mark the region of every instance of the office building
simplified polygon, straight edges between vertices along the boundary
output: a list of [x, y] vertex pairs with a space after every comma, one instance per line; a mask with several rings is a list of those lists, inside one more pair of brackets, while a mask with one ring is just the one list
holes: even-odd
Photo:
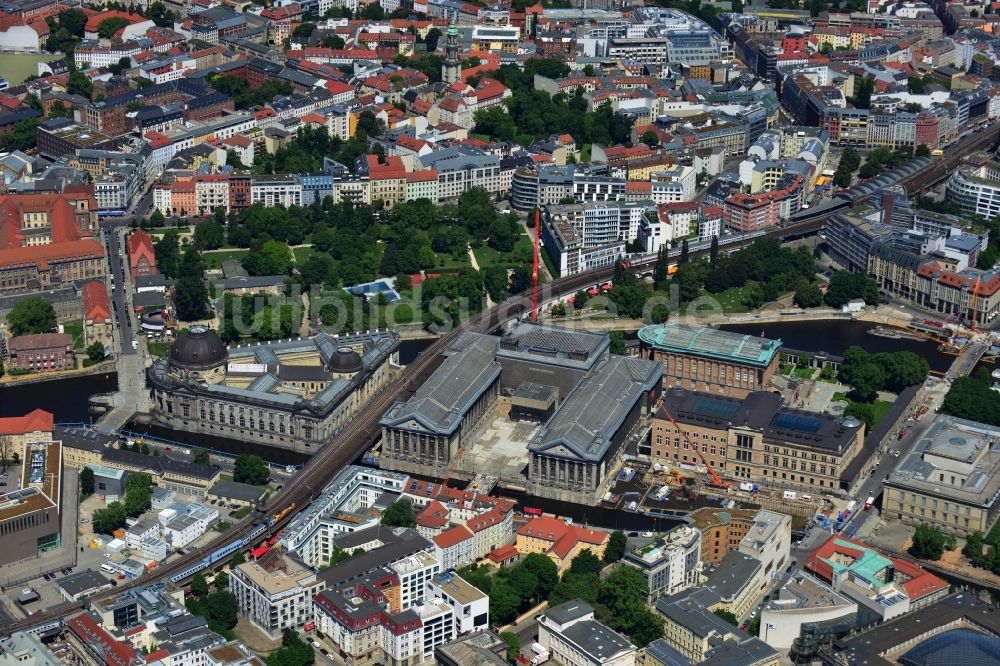
[[834, 535], [808, 557], [803, 566], [805, 571], [828, 583], [835, 590], [858, 604], [859, 624], [863, 625], [883, 621], [932, 604], [948, 594], [949, 584], [916, 564], [904, 559], [886, 556], [862, 542]]
[[699, 530], [685, 525], [679, 525], [650, 543], [627, 552], [622, 562], [640, 570], [646, 578], [648, 590], [647, 600], [651, 603], [660, 597], [671, 595], [698, 584], [701, 568], [700, 562], [701, 542], [701, 534]]
[[857, 622], [858, 604], [837, 592], [827, 584], [807, 574], [798, 573], [781, 586], [776, 596], [762, 607], [759, 638], [777, 650], [788, 650], [804, 634], [820, 637], [831, 634], [842, 634], [854, 628]]
[[538, 643], [548, 650], [555, 662], [569, 666], [632, 666], [635, 662], [635, 647], [627, 639], [594, 619], [594, 608], [579, 599], [575, 599], [545, 610], [538, 621]]
[[61, 547], [62, 449], [60, 442], [44, 441], [26, 441], [18, 451], [23, 462], [19, 489], [0, 494], [0, 536], [6, 545], [0, 555], [0, 564], [8, 564], [35, 558], [48, 551]]
[[238, 565], [230, 570], [229, 588], [236, 598], [240, 614], [249, 619], [252, 624], [273, 639], [280, 638], [286, 629], [301, 631], [306, 624], [313, 622], [314, 609], [313, 598], [325, 588], [325, 582], [317, 578], [316, 572], [306, 566], [295, 557], [277, 552], [272, 556]]

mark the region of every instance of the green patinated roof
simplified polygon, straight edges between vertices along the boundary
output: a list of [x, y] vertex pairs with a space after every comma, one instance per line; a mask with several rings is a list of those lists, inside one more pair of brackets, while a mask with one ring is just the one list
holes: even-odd
[[781, 341], [761, 337], [732, 333], [707, 327], [698, 327], [676, 324], [647, 326], [639, 330], [638, 335], [641, 342], [657, 349], [691, 354], [728, 361], [734, 361], [760, 367], [768, 366], [781, 347]]
[[862, 554], [856, 561], [849, 566], [845, 566], [830, 559], [825, 560], [832, 568], [835, 573], [846, 569], [878, 588], [883, 582], [878, 579], [877, 574], [893, 564], [890, 560], [873, 550], [861, 547], [856, 544], [838, 539], [837, 545], [854, 550], [861, 550]]

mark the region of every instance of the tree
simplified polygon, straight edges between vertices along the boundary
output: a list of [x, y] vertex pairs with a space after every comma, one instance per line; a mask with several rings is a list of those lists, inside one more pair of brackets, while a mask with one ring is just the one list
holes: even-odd
[[274, 240], [265, 240], [251, 244], [250, 252], [242, 258], [242, 264], [251, 276], [279, 275], [290, 275], [293, 266], [291, 253], [288, 243]]
[[266, 657], [265, 662], [270, 666], [306, 666], [315, 662], [315, 652], [312, 646], [302, 640], [292, 628], [284, 629], [281, 647]]
[[547, 597], [558, 582], [558, 569], [554, 562], [547, 556], [536, 553], [533, 553], [528, 555], [518, 563], [518, 568], [523, 568], [533, 574], [536, 578], [538, 582], [537, 592], [539, 600]]
[[97, 341], [87, 347], [85, 351], [90, 361], [95, 363], [105, 359], [105, 352], [104, 343]]
[[384, 525], [414, 528], [416, 527], [416, 517], [412, 503], [408, 500], [402, 499], [394, 502], [388, 506], [382, 514], [380, 523]]
[[926, 523], [922, 523], [916, 528], [909, 551], [910, 554], [917, 558], [930, 560], [939, 560], [942, 556], [945, 550], [946, 538], [943, 532], [936, 528]]
[[659, 136], [652, 130], [646, 130], [640, 138], [640, 141], [645, 144], [649, 147], [652, 148], [660, 144]]
[[678, 260], [678, 266], [682, 265], [687, 263], [689, 259], [689, 249], [688, 242], [685, 238], [682, 242], [680, 254]]
[[220, 571], [215, 574], [213, 581], [213, 587], [217, 590], [225, 590], [229, 588], [229, 574], [224, 571]]
[[626, 354], [626, 350], [624, 338], [624, 334], [620, 331], [610, 331], [609, 336], [610, 344], [609, 349], [610, 353], [624, 356]]
[[192, 458], [192, 463], [207, 466], [205, 467], [211, 466], [210, 455], [208, 450], [199, 448], [194, 451]]
[[519, 564], [511, 569], [507, 577], [507, 581], [510, 585], [518, 594], [522, 602], [529, 602], [534, 601], [539, 590], [539, 581], [536, 575], [519, 563]]
[[713, 611], [714, 614], [727, 622], [736, 627], [739, 623], [737, 618], [731, 611], [721, 608], [720, 608]]
[[801, 308], [812, 308], [822, 306], [823, 295], [819, 287], [806, 279], [802, 278], [797, 282], [793, 300]]
[[871, 105], [871, 97], [874, 90], [875, 81], [874, 77], [868, 76], [860, 78], [855, 77], [853, 102], [855, 107], [861, 109], [868, 109]]
[[130, 25], [130, 21], [121, 17], [112, 17], [103, 20], [98, 25], [98, 36], [102, 39], [110, 39], [121, 29]]
[[185, 275], [178, 280], [175, 287], [175, 305], [178, 318], [184, 321], [195, 321], [205, 318], [208, 314], [208, 290], [200, 273], [196, 275]]
[[132, 473], [128, 477], [123, 505], [126, 514], [133, 517], [141, 514], [149, 509], [151, 505], [151, 478], [149, 474], [141, 473]]
[[586, 305], [589, 299], [589, 293], [585, 290], [579, 290], [575, 295], [573, 304], [575, 309], [580, 310], [586, 307]]
[[242, 454], [235, 460], [233, 478], [235, 482], [246, 483], [253, 485], [263, 485], [267, 483], [269, 476], [269, 471], [267, 466], [261, 457], [253, 454]]
[[211, 593], [207, 598], [207, 606], [210, 619], [225, 629], [231, 629], [236, 625], [238, 618], [237, 614], [238, 608], [237, 600], [233, 594], [227, 590], [222, 590]]
[[79, 478], [80, 492], [84, 495], [89, 495], [93, 494], [95, 488], [94, 481], [94, 473], [92, 468], [84, 466], [80, 471]]
[[618, 561], [624, 557], [627, 544], [627, 536], [620, 530], [615, 530], [610, 537], [604, 553], [604, 561], [607, 563], [613, 563]]
[[926, 144], [919, 144], [916, 148], [914, 153], [915, 157], [930, 157], [930, 150]]
[[490, 617], [497, 624], [506, 624], [515, 618], [520, 607], [521, 600], [517, 592], [504, 580], [500, 579], [493, 584], [489, 594]]
[[714, 264], [718, 258], [719, 252], [719, 247], [718, 236], [713, 235], [711, 240], [710, 251], [710, 262]]
[[506, 657], [509, 662], [513, 663], [521, 653], [521, 647], [519, 638], [515, 633], [508, 631], [499, 634], [501, 638], [503, 638], [507, 644]]
[[190, 585], [190, 591], [194, 596], [199, 597], [207, 596], [209, 593], [209, 586], [203, 574], [199, 573], [192, 578]]
[[98, 509], [93, 512], [92, 519], [92, 525], [95, 532], [107, 534], [111, 534], [125, 524], [126, 517], [126, 511], [124, 505], [118, 501], [110, 503], [105, 509]]
[[147, 9], [145, 14], [147, 18], [151, 20], [158, 26], [172, 28], [175, 17], [174, 13], [165, 7], [162, 2], [157, 1], [151, 4]]
[[213, 219], [199, 221], [195, 227], [193, 238], [193, 246], [199, 250], [218, 249], [224, 245], [225, 237], [225, 230], [222, 224]]
[[175, 229], [171, 229], [164, 234], [161, 239], [154, 244], [154, 252], [158, 269], [166, 278], [176, 278], [180, 276], [180, 261], [181, 257], [179, 237], [179, 232]]
[[236, 551], [232, 556], [229, 561], [230, 569], [246, 562], [245, 557], [241, 551]]
[[67, 92], [72, 95], [80, 95], [90, 100], [93, 90], [93, 84], [90, 78], [83, 72], [76, 69], [70, 70], [67, 87]]
[[27, 334], [52, 332], [57, 326], [57, 318], [52, 304], [40, 297], [34, 296], [17, 302], [11, 309], [7, 317], [7, 326], [12, 336]]
[[582, 551], [574, 557], [571, 563], [570, 571], [575, 574], [600, 574], [603, 568], [603, 563], [589, 548]]
[[442, 31], [436, 27], [432, 27], [425, 35], [424, 40], [428, 52], [433, 52], [437, 50], [438, 41], [442, 35]]

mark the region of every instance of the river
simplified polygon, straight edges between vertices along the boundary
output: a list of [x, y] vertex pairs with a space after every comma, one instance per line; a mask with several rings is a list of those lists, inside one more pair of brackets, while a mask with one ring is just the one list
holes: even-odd
[[41, 408], [54, 414], [54, 420], [58, 423], [89, 423], [92, 419], [88, 410], [88, 398], [94, 394], [109, 393], [117, 390], [117, 373], [106, 373], [35, 383], [0, 387], [0, 417], [21, 416], [37, 408]]
[[808, 352], [824, 351], [841, 356], [847, 348], [856, 345], [872, 353], [908, 350], [916, 353], [928, 361], [931, 370], [942, 372], [948, 369], [955, 357], [937, 351], [937, 342], [887, 338], [866, 333], [877, 324], [869, 322], [840, 320], [819, 320], [790, 322], [735, 324], [719, 326], [721, 330], [779, 339], [785, 347]]

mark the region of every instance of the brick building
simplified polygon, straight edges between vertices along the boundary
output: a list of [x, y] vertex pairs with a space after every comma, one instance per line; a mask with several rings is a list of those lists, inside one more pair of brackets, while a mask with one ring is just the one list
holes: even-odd
[[780, 362], [781, 340], [731, 333], [710, 328], [675, 324], [646, 326], [638, 332], [641, 357], [663, 362], [663, 386], [679, 386], [688, 389], [741, 398], [751, 392], [766, 389]]
[[8, 344], [8, 369], [16, 370], [44, 371], [70, 369], [74, 368], [74, 356], [72, 348], [72, 338], [69, 334], [51, 333], [21, 335], [11, 338]]
[[133, 280], [137, 277], [158, 274], [152, 237], [142, 229], [138, 229], [131, 234], [128, 239], [129, 251], [130, 273]]

